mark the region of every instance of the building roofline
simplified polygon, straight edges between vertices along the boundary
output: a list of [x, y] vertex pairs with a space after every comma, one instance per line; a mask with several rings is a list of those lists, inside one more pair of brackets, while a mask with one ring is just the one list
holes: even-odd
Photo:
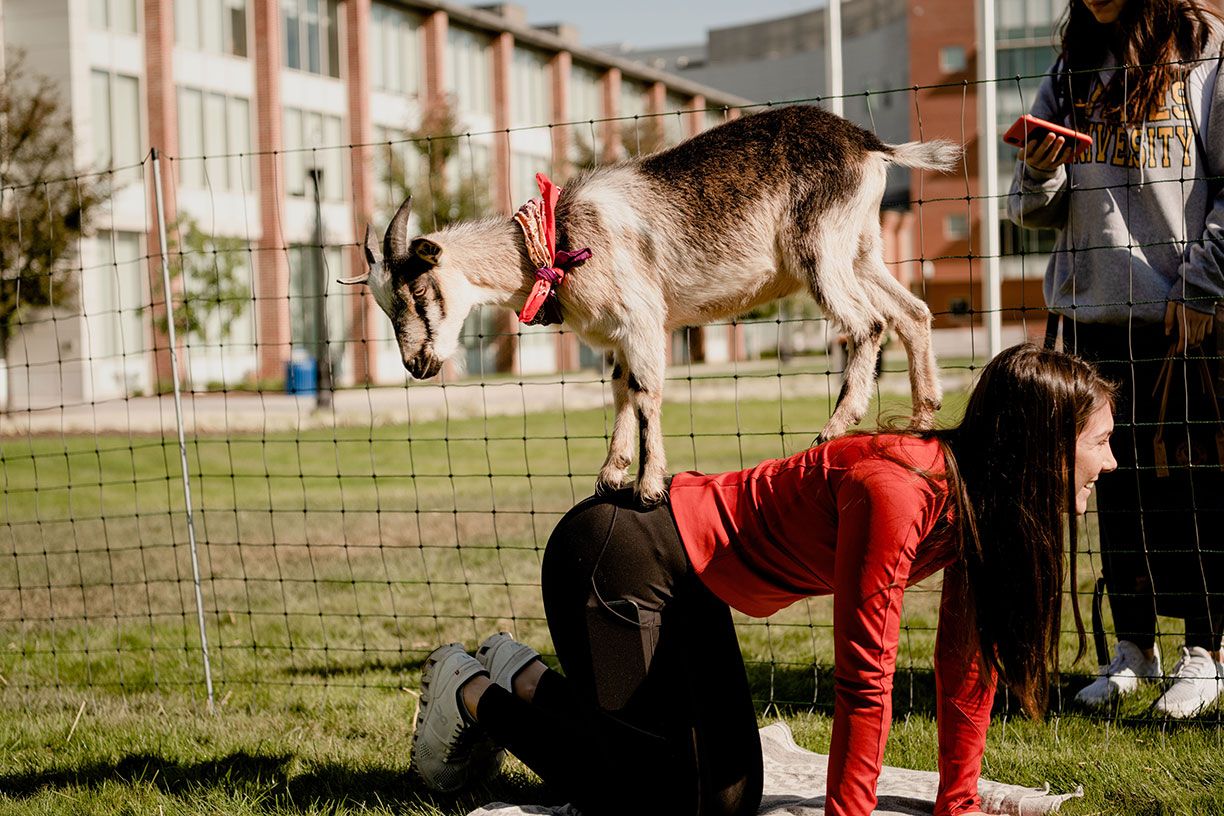
[[737, 107], [753, 105], [756, 101], [701, 84], [685, 77], [591, 48], [582, 47], [563, 37], [549, 31], [518, 23], [497, 13], [441, 0], [381, 0], [389, 5], [396, 5], [408, 9], [446, 12], [449, 18], [469, 26], [493, 32], [507, 32], [513, 35], [516, 41], [545, 50], [569, 52], [575, 61], [593, 64], [600, 67], [619, 69], [623, 76], [648, 82], [662, 82], [671, 88], [684, 93], [703, 96], [709, 105]]

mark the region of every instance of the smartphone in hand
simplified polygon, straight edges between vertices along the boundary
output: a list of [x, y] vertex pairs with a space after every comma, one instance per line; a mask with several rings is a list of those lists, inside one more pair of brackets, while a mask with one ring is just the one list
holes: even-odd
[[1072, 149], [1072, 158], [1077, 157], [1091, 146], [1093, 141], [1091, 136], [1038, 118], [1025, 113], [1003, 134], [1003, 142], [1018, 147], [1033, 140], [1041, 141], [1051, 132], [1065, 139], [1064, 149]]

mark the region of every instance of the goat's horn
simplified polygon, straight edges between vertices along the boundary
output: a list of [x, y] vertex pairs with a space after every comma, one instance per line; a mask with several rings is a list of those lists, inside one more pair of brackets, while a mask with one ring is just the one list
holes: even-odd
[[337, 280], [338, 283], [346, 285], [354, 285], [368, 283], [369, 274], [368, 270], [360, 275], [347, 278], [342, 278]]
[[374, 235], [372, 225], [367, 223], [363, 244], [363, 250], [368, 269], [382, 261]]
[[386, 234], [384, 250], [384, 260], [389, 262], [407, 257], [409, 245], [407, 239], [407, 224], [411, 211], [412, 196], [408, 196], [395, 215], [392, 220]]

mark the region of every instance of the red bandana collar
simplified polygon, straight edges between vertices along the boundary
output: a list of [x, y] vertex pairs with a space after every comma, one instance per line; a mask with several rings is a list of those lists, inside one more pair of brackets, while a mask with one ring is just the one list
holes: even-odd
[[522, 228], [530, 258], [537, 267], [535, 283], [519, 316], [521, 322], [530, 325], [558, 324], [563, 322], [557, 292], [566, 272], [590, 258], [592, 252], [585, 248], [576, 252], [556, 251], [555, 209], [561, 190], [542, 172], [535, 177], [543, 198], [529, 200], [515, 214], [514, 219]]

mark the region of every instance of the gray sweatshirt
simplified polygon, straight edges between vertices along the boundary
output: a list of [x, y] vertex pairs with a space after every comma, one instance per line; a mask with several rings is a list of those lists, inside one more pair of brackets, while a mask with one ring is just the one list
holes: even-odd
[[[1093, 145], [1075, 161], [1046, 174], [1017, 162], [1008, 202], [1008, 217], [1023, 228], [1056, 228], [1060, 234], [1046, 272], [1043, 294], [1049, 307], [1084, 322], [1125, 324], [1132, 316], [1137, 323], [1162, 323], [1168, 300], [1184, 300], [1187, 307], [1209, 314], [1224, 296], [1224, 73], [1219, 70], [1219, 43], [1214, 41], [1207, 52], [1214, 57], [1197, 62], [1184, 82], [1173, 83], [1165, 106], [1145, 123], [1120, 126], [1103, 123], [1099, 108], [1085, 121], [1060, 123], [1093, 136]], [[1043, 82], [1032, 110], [1034, 116], [1057, 123], [1053, 71]], [[1107, 83], [1115, 65], [1110, 57], [1097, 81]]]

